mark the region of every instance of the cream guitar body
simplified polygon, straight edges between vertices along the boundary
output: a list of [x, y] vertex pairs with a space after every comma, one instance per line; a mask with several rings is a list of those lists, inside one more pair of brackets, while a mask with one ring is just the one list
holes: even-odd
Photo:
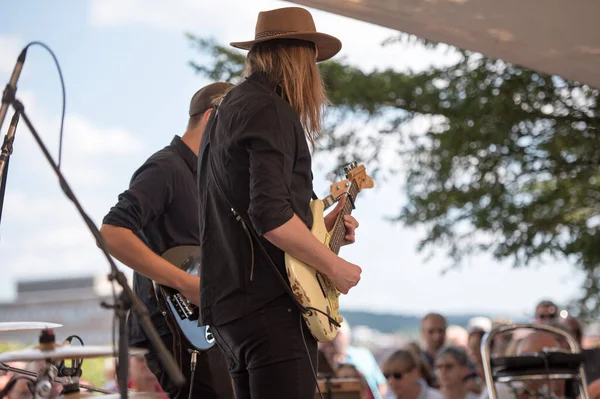
[[[300, 304], [307, 308], [317, 308], [340, 323], [343, 319], [339, 315], [339, 299], [340, 292], [332, 285], [327, 277], [312, 267], [286, 253], [285, 261], [288, 277], [292, 291]], [[305, 314], [304, 319], [314, 337], [320, 342], [328, 342], [335, 338], [338, 328], [325, 315], [318, 311], [311, 310], [310, 314]], [[323, 217], [324, 209], [323, 200], [313, 200], [310, 205], [313, 216], [313, 225], [311, 231], [318, 241], [328, 247], [331, 238], [326, 228]]]
[[[320, 342], [328, 342], [334, 339], [343, 319], [339, 314], [339, 299], [340, 293], [330, 281], [328, 277], [311, 266], [286, 253], [285, 258], [286, 269], [291, 289], [298, 302], [310, 311], [303, 314], [304, 319], [313, 336]], [[311, 231], [318, 241], [337, 254], [345, 236], [344, 216], [351, 213], [358, 193], [364, 188], [373, 187], [373, 180], [366, 174], [364, 166], [353, 163], [345, 168], [348, 178], [343, 185], [337, 184], [332, 185], [332, 194], [327, 197], [339, 198], [341, 194], [346, 193], [348, 197], [344, 207], [338, 216], [332, 230], [328, 232], [324, 220], [324, 213], [325, 203], [318, 199], [312, 201], [310, 205], [313, 217], [313, 225]]]

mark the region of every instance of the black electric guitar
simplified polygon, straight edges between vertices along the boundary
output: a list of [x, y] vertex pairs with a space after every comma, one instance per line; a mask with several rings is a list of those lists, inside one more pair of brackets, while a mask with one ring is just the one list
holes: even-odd
[[[180, 293], [174, 289], [154, 282], [154, 291], [160, 307], [175, 338], [183, 338], [187, 340], [192, 347], [199, 351], [204, 351], [212, 347], [215, 343], [213, 335], [209, 326], [198, 326], [199, 310], [197, 306], [190, 302]], [[200, 246], [179, 246], [167, 250], [161, 257], [190, 274], [199, 275], [200, 260], [199, 262], [200, 250]]]

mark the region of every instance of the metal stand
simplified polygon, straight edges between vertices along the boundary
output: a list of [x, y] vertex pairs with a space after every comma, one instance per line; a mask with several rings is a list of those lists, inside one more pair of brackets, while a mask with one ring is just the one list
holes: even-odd
[[[567, 383], [578, 383], [580, 393], [572, 392], [572, 398], [590, 399], [583, 362], [584, 357], [580, 347], [573, 337], [563, 330], [546, 325], [528, 324], [513, 324], [511, 325], [498, 327], [485, 336], [481, 346], [482, 357], [486, 383], [489, 394], [489, 399], [499, 399], [495, 383], [508, 383], [518, 381], [540, 381], [563, 380]], [[566, 340], [570, 348], [570, 352], [562, 350], [545, 351], [529, 355], [491, 358], [491, 353], [493, 338], [503, 334], [517, 329], [531, 329], [551, 333]], [[569, 397], [566, 389], [564, 397]]]
[[0, 222], [2, 217], [2, 213], [5, 196], [8, 173], [8, 168], [11, 155], [13, 151], [13, 145], [17, 126], [19, 119], [19, 115], [16, 111], [12, 118], [9, 129], [2, 145], [0, 152]]
[[[4, 363], [0, 362], [0, 370], [5, 371], [9, 371], [15, 373], [33, 377], [37, 377], [39, 373], [32, 372], [28, 370], [12, 367]], [[79, 387], [90, 391], [107, 394], [115, 394], [114, 391], [98, 388], [89, 385], [83, 384], [78, 384]], [[59, 383], [64, 386], [65, 385], [69, 385], [72, 377], [54, 377], [53, 381]]]

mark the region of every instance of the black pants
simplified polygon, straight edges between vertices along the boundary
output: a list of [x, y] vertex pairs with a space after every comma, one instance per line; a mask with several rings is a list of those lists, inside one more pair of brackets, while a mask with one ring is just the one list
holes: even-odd
[[[317, 368], [317, 343], [306, 326], [298, 309], [288, 296], [283, 296], [255, 312], [237, 320], [212, 328], [217, 343], [229, 360], [229, 371], [234, 381], [236, 399], [258, 398], [263, 399], [277, 398], [294, 399], [315, 399], [316, 385], [313, 373]], [[307, 351], [307, 347], [310, 354], [310, 361]]]
[[[200, 352], [197, 356], [196, 369], [194, 373], [194, 381], [192, 391], [192, 398], [213, 399], [231, 399], [234, 397], [231, 379], [228, 372], [226, 360], [219, 348], [216, 345], [204, 352]], [[155, 352], [151, 351], [145, 355], [147, 364], [149, 368], [156, 376], [161, 386], [171, 399], [188, 399], [190, 384], [190, 377], [191, 373], [190, 366], [191, 354], [187, 353], [187, 348], [184, 344], [175, 358], [179, 360], [181, 371], [186, 379], [186, 383], [182, 386], [178, 388], [172, 384], [167, 373], [162, 368], [159, 359]], [[170, 334], [169, 336], [162, 337], [167, 348], [173, 348], [173, 339]]]

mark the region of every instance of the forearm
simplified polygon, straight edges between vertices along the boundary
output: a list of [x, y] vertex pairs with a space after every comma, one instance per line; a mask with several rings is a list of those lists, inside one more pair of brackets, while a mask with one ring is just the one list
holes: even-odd
[[322, 243], [317, 240], [303, 222], [295, 214], [292, 218], [282, 225], [264, 234], [264, 237], [277, 247], [294, 257], [310, 265], [319, 271], [327, 275], [332, 273], [334, 265], [338, 258], [336, 254], [331, 251]]
[[103, 237], [106, 243], [110, 254], [127, 266], [139, 273], [162, 285], [168, 286], [176, 289], [180, 289], [184, 283], [187, 275], [185, 272], [156, 254], [151, 250], [129, 229], [103, 224], [100, 230]]

